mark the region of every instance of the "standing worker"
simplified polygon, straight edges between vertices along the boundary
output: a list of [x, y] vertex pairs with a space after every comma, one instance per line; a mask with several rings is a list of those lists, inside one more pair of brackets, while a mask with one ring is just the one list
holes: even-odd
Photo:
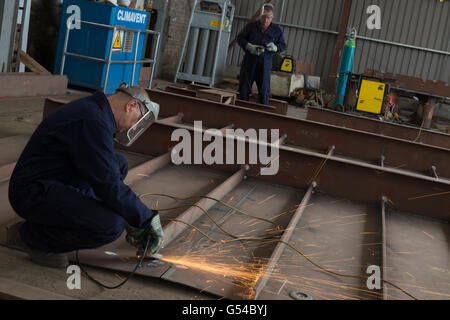
[[122, 145], [129, 146], [156, 120], [159, 112], [159, 105], [151, 102], [146, 91], [139, 87], [129, 87], [123, 83], [115, 94], [107, 97], [100, 91], [88, 97], [71, 102], [51, 113], [38, 127], [28, 142], [17, 163], [10, 180], [9, 189], [9, 200], [15, 212], [26, 221], [20, 226], [16, 235], [12, 236], [12, 245], [26, 252], [35, 263], [51, 267], [64, 267], [68, 265], [67, 253], [75, 250], [97, 248], [112, 242], [119, 238], [127, 227], [127, 241], [142, 250], [142, 246], [149, 246], [151, 253], [156, 253], [161, 246], [164, 236], [158, 213], [147, 208], [124, 181], [128, 171], [127, 159], [114, 151], [114, 140]]
[[276, 25], [272, 23], [274, 11], [274, 6], [271, 4], [266, 4], [262, 7], [260, 20], [247, 24], [238, 36], [238, 43], [245, 52], [240, 72], [239, 95], [239, 99], [248, 101], [249, 97], [254, 81], [256, 80], [259, 95], [258, 100], [260, 104], [268, 105], [270, 93], [270, 79], [272, 68], [272, 64], [273, 54], [285, 51], [286, 46], [283, 34], [280, 28]]

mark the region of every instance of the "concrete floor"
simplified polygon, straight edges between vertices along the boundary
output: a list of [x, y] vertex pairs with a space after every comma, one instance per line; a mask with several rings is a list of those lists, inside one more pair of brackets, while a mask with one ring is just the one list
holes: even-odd
[[[28, 288], [32, 290], [22, 289], [25, 298], [36, 298], [31, 294], [35, 290], [41, 290], [71, 298], [80, 299], [129, 299], [200, 300], [218, 299], [216, 297], [202, 293], [195, 289], [189, 288], [158, 279], [153, 279], [136, 275], [131, 279], [120, 289], [112, 290], [103, 289], [82, 275], [81, 290], [69, 290], [66, 285], [68, 275], [65, 269], [53, 269], [39, 266], [30, 261], [26, 254], [0, 245], [0, 277], [9, 282], [11, 287]], [[45, 97], [37, 98], [5, 99], [0, 99], [0, 139], [15, 136], [31, 136], [34, 131], [41, 121]], [[100, 281], [110, 285], [118, 284], [126, 275], [122, 273], [118, 276], [114, 271], [97, 268], [85, 267], [92, 276]], [[74, 100], [88, 95], [91, 93], [74, 90], [68, 90], [67, 94], [63, 96], [51, 97]], [[290, 106], [289, 111], [290, 116], [302, 118], [306, 118], [306, 110]], [[155, 80], [156, 88], [164, 89], [170, 82]]]
[[[0, 246], [0, 271], [1, 277], [21, 284], [30, 286], [56, 294], [76, 299], [92, 299], [96, 300], [111, 299], [142, 300], [213, 300], [218, 298], [205, 294], [199, 293], [198, 290], [171, 283], [163, 280], [150, 278], [136, 275], [120, 288], [113, 290], [104, 289], [91, 281], [83, 275], [81, 279], [81, 290], [68, 290], [66, 283], [70, 274], [66, 273], [66, 269], [53, 269], [37, 265], [30, 261], [25, 253]], [[110, 270], [87, 267], [83, 267], [91, 276], [105, 284], [112, 286], [120, 283], [127, 275], [124, 273], [117, 273]]]

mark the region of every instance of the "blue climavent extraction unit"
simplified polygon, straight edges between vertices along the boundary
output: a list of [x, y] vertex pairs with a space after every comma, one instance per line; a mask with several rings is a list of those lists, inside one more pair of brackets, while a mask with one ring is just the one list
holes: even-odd
[[[124, 61], [142, 60], [145, 37], [145, 33], [140, 33], [137, 50], [136, 46], [137, 33], [125, 30], [116, 30], [84, 23], [80, 24], [81, 28], [70, 30], [66, 51], [68, 55], [63, 58], [63, 53], [67, 30], [67, 20], [74, 15], [73, 6], [78, 6], [81, 14], [80, 20], [103, 25], [124, 27], [128, 29], [139, 30], [147, 30], [149, 14], [143, 11], [84, 0], [64, 0], [55, 65], [55, 74], [61, 74], [61, 66], [64, 61], [64, 69], [62, 74], [67, 75], [70, 84], [93, 89], [102, 90], [107, 94], [113, 94], [122, 82], [132, 84], [133, 64]], [[134, 84], [138, 83], [141, 65], [136, 63], [134, 78]], [[110, 63], [108, 72], [108, 63], [100, 60], [95, 61], [96, 58], [108, 60], [111, 51], [111, 60], [120, 63]], [[84, 58], [69, 56], [72, 54], [95, 58], [90, 60]], [[105, 88], [105, 83], [107, 72], [108, 76]]]

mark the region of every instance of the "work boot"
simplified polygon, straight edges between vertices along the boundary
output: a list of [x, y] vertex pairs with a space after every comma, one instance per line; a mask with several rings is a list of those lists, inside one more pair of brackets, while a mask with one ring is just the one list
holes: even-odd
[[67, 254], [48, 253], [32, 248], [27, 244], [25, 242], [22, 238], [19, 231], [17, 233], [12, 246], [18, 249], [27, 253], [30, 257], [33, 262], [39, 265], [55, 268], [65, 268], [69, 265], [69, 261], [67, 255]]

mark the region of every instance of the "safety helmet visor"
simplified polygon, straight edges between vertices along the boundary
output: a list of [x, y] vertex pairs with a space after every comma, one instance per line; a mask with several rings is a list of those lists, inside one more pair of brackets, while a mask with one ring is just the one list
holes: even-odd
[[121, 85], [118, 90], [118, 91], [127, 93], [129, 95], [133, 98], [138, 101], [138, 104], [141, 115], [140, 119], [132, 126], [126, 131], [115, 135], [115, 141], [124, 146], [127, 147], [131, 146], [157, 119], [159, 114], [160, 107], [159, 104], [153, 102], [147, 99], [143, 96], [135, 92], [132, 88]]

